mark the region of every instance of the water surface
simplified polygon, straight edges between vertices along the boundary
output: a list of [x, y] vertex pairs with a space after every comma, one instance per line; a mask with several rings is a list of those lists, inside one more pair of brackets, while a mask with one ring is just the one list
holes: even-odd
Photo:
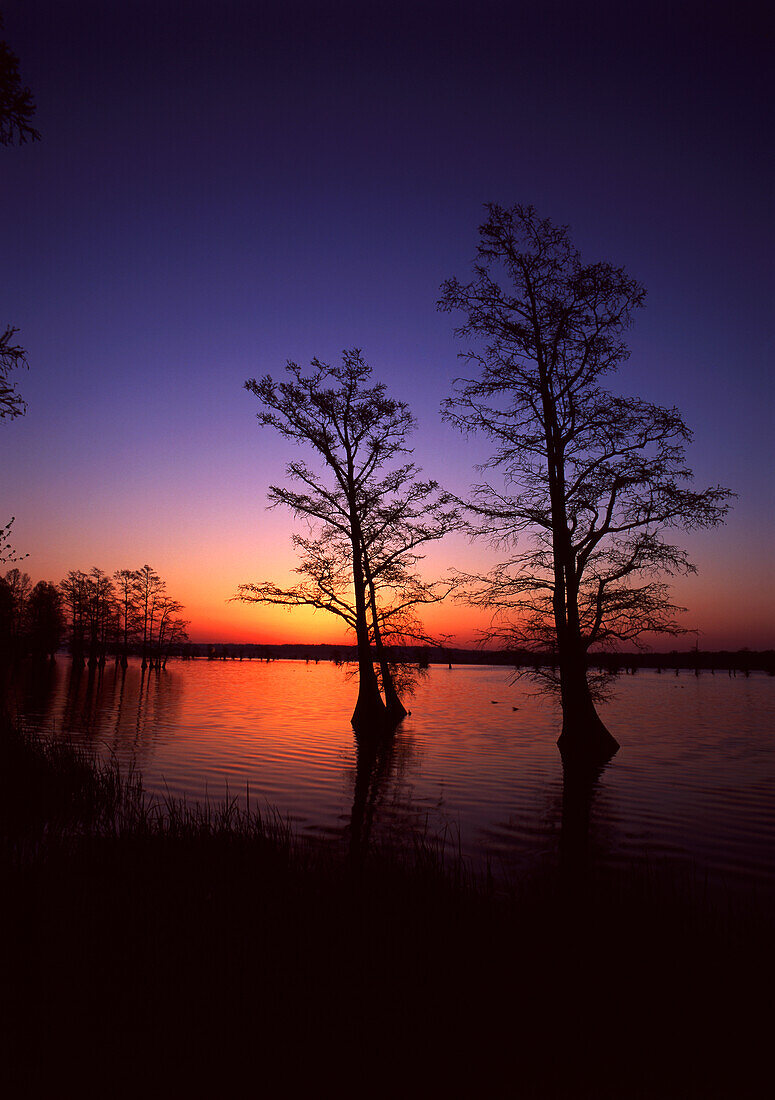
[[510, 876], [556, 863], [563, 845], [581, 830], [585, 855], [599, 865], [617, 868], [659, 860], [694, 869], [724, 889], [774, 895], [775, 794], [775, 679], [759, 674], [743, 677], [642, 672], [619, 678], [615, 698], [600, 710], [622, 747], [608, 767], [577, 789], [565, 782], [556, 743], [560, 721], [556, 707], [523, 682], [511, 683], [508, 670], [490, 666], [433, 667], [420, 683], [392, 746], [376, 756], [357, 744], [349, 721], [356, 689], [340, 668], [326, 662], [172, 661], [166, 670], [143, 673], [136, 662], [124, 672], [109, 664], [102, 674], [75, 674], [68, 659], [61, 658], [42, 674], [29, 671], [14, 684], [15, 704], [31, 725], [91, 746], [141, 769], [146, 789], [157, 796], [222, 797], [226, 792], [276, 807], [302, 834], [349, 846], [392, 840], [418, 829], [442, 834], [479, 868]]

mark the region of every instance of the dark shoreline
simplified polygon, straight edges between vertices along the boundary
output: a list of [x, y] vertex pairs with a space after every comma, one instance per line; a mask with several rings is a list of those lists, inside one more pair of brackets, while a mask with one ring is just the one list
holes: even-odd
[[116, 1051], [128, 1034], [148, 1052], [164, 1036], [160, 1058], [180, 1044], [249, 1053], [263, 1079], [288, 1077], [334, 1054], [343, 1068], [420, 1092], [462, 1084], [491, 1092], [498, 1077], [512, 1081], [508, 1092], [527, 1097], [636, 1097], [745, 1096], [755, 1048], [765, 1051], [765, 1022], [754, 1010], [753, 993], [767, 984], [768, 914], [716, 905], [711, 908], [700, 877], [668, 873], [657, 865], [636, 875], [568, 872], [504, 886], [471, 874], [459, 860], [446, 858], [434, 837], [416, 837], [403, 848], [344, 859], [300, 841], [280, 818], [248, 814], [233, 804], [149, 806], [139, 776], [122, 776], [114, 764], [99, 765], [73, 747], [30, 737], [6, 721], [2, 731], [2, 868], [6, 956], [3, 998], [7, 1068], [29, 1050], [17, 1071], [56, 1072], [50, 1045], [89, 1037], [89, 1050]]
[[[644, 651], [597, 653], [589, 655], [588, 666], [624, 674], [643, 669], [731, 672], [744, 675], [753, 671], [763, 671], [775, 676], [775, 650], [755, 650], [713, 651], [698, 650], [662, 652]], [[188, 659], [225, 660], [291, 660], [349, 662], [357, 661], [357, 648], [349, 645], [287, 643], [283, 644], [241, 643], [187, 643], [174, 649], [174, 656]], [[446, 665], [494, 665], [528, 670], [532, 667], [553, 667], [557, 661], [556, 655], [548, 652], [538, 653], [525, 651], [466, 648], [446, 648], [439, 646], [394, 646], [389, 649], [396, 660], [413, 664]]]

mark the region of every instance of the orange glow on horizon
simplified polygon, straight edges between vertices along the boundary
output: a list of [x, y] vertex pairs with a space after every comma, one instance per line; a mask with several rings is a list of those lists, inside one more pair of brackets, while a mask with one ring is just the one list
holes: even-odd
[[[71, 568], [87, 570], [96, 564], [110, 574], [121, 568], [138, 568], [147, 562], [166, 580], [168, 594], [182, 602], [192, 642], [289, 644], [302, 643], [351, 644], [354, 640], [343, 622], [329, 613], [304, 608], [290, 609], [230, 601], [242, 583], [271, 579], [283, 587], [297, 584], [288, 518], [264, 511], [263, 504], [253, 504], [254, 524], [222, 515], [203, 525], [189, 516], [166, 526], [153, 544], [137, 534], [148, 526], [148, 518], [133, 517], [135, 527], [116, 526], [91, 543], [77, 527], [60, 527], [55, 550], [42, 523], [40, 527], [28, 517], [21, 517], [14, 528], [16, 547], [31, 554], [18, 566], [33, 579], [59, 583]], [[673, 587], [673, 601], [689, 609], [681, 619], [689, 630], [700, 630], [699, 645], [706, 649], [773, 649], [773, 591], [751, 581], [759, 573], [768, 578], [770, 574], [753, 562], [731, 574], [722, 553], [714, 560], [711, 540], [693, 555], [699, 564], [699, 575], [677, 580]], [[429, 634], [459, 648], [474, 648], [489, 625], [490, 615], [452, 600], [424, 609], [421, 617]], [[487, 547], [460, 537], [451, 537], [430, 550], [422, 568], [427, 576], [442, 577], [450, 566], [469, 572], [486, 572], [498, 558]], [[651, 650], [687, 649], [695, 645], [693, 633], [674, 638], [648, 639]], [[723, 552], [723, 539], [717, 539], [719, 550]]]

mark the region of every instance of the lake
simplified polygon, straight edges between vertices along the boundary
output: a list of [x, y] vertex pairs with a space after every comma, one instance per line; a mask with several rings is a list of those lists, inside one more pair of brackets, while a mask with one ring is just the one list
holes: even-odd
[[278, 809], [300, 835], [343, 846], [391, 843], [417, 831], [444, 835], [451, 852], [459, 849], [475, 868], [510, 878], [556, 865], [564, 850], [574, 850], [597, 867], [618, 869], [661, 862], [690, 870], [730, 894], [775, 897], [775, 744], [775, 678], [759, 673], [741, 676], [642, 671], [618, 678], [614, 696], [600, 711], [622, 748], [606, 767], [580, 784], [565, 782], [556, 740], [561, 726], [557, 706], [524, 681], [511, 682], [509, 669], [492, 666], [434, 666], [419, 682], [394, 741], [377, 755], [356, 743], [349, 721], [358, 688], [342, 669], [327, 662], [171, 661], [166, 670], [142, 673], [136, 661], [124, 672], [109, 664], [101, 675], [74, 674], [68, 658], [42, 670], [25, 669], [11, 686], [11, 702], [31, 726], [88, 745], [142, 771], [146, 790], [158, 797], [220, 798], [227, 793]]

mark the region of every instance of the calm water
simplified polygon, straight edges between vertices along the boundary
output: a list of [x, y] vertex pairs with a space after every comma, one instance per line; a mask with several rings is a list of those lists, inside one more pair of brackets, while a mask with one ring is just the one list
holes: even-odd
[[529, 685], [509, 683], [508, 671], [497, 667], [434, 667], [418, 687], [392, 747], [376, 759], [357, 746], [349, 723], [356, 685], [331, 663], [174, 662], [164, 671], [142, 675], [136, 663], [123, 673], [109, 665], [101, 676], [73, 676], [69, 661], [62, 658], [44, 676], [14, 686], [16, 705], [30, 723], [136, 763], [150, 792], [195, 798], [233, 793], [276, 806], [300, 833], [347, 845], [389, 840], [414, 828], [442, 832], [478, 867], [509, 875], [556, 863], [562, 844], [582, 842], [588, 858], [601, 865], [618, 866], [660, 859], [695, 867], [725, 889], [775, 896], [775, 744], [775, 679], [756, 673], [751, 678], [647, 672], [619, 679], [616, 696], [601, 712], [622, 748], [600, 775], [578, 789], [565, 786], [556, 741], [560, 721], [554, 704], [534, 696]]

